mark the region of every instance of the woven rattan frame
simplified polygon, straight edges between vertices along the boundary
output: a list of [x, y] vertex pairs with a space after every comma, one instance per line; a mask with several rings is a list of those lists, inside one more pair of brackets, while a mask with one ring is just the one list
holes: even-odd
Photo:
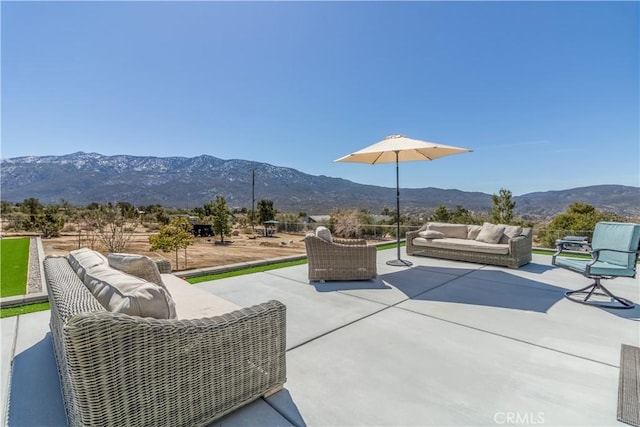
[[368, 280], [377, 277], [376, 254], [376, 247], [367, 245], [365, 239], [346, 239], [334, 238], [332, 243], [313, 235], [308, 235], [305, 239], [306, 250], [308, 259], [308, 277], [310, 281], [331, 280]]
[[413, 239], [419, 236], [417, 231], [411, 231], [406, 234], [406, 251], [407, 255], [415, 255], [438, 258], [501, 266], [512, 268], [517, 268], [530, 262], [532, 258], [532, 235], [531, 228], [524, 228], [521, 235], [515, 238], [509, 240], [509, 254], [497, 254], [451, 249], [428, 247], [413, 244]]
[[271, 301], [215, 317], [192, 320], [158, 320], [108, 312], [93, 297], [63, 257], [49, 257], [43, 262], [51, 306], [51, 331], [69, 426], [194, 426], [205, 425], [243, 405], [282, 387], [286, 379], [285, 349], [286, 307], [278, 301]]

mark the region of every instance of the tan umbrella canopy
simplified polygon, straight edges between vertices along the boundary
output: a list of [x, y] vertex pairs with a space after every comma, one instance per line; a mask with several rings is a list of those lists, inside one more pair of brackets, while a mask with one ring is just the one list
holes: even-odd
[[434, 160], [441, 157], [472, 151], [472, 150], [430, 142], [417, 140], [400, 135], [392, 135], [377, 143], [335, 160], [335, 162], [350, 162], [374, 164], [396, 162], [397, 212], [397, 259], [389, 261], [386, 264], [398, 266], [412, 266], [411, 262], [406, 260], [402, 260], [400, 256], [400, 214], [399, 169], [399, 161], [427, 161]]

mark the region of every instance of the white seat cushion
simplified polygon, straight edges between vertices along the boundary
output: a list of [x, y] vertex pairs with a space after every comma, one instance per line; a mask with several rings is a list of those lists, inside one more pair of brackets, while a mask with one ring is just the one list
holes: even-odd
[[421, 237], [417, 237], [412, 240], [414, 245], [419, 246], [466, 251], [496, 254], [509, 254], [509, 244], [492, 244], [475, 240], [449, 238], [435, 239], [426, 239]]
[[192, 285], [176, 276], [172, 274], [162, 274], [162, 279], [169, 290], [175, 303], [177, 319], [181, 320], [190, 319], [196, 319], [222, 315], [243, 308], [224, 299], [203, 290], [196, 286]]

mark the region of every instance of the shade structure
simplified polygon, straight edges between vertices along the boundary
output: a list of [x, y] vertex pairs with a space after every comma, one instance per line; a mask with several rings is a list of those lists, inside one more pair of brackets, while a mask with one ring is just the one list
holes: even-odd
[[396, 162], [396, 181], [397, 233], [397, 259], [389, 261], [386, 264], [397, 266], [412, 266], [411, 262], [406, 260], [402, 260], [400, 253], [400, 202], [399, 179], [399, 162], [412, 161], [430, 161], [442, 157], [450, 155], [470, 152], [473, 150], [414, 139], [401, 135], [392, 135], [379, 142], [355, 152], [347, 155], [335, 160], [335, 162], [349, 162], [373, 164]]

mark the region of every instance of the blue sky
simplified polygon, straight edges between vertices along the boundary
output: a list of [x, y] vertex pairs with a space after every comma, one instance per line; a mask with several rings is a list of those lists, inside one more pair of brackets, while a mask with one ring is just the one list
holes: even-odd
[[245, 159], [294, 168], [309, 174], [344, 178], [360, 183], [395, 187], [395, 166], [334, 163], [335, 159], [396, 134], [470, 149], [474, 152], [431, 161], [400, 164], [400, 186], [407, 188], [433, 187], [497, 193], [503, 187], [517, 194], [601, 184], [640, 185], [639, 84], [639, 2], [72, 2], [2, 2], [1, 158], [66, 154], [79, 151], [118, 154], [191, 157], [206, 154], [225, 159]]

